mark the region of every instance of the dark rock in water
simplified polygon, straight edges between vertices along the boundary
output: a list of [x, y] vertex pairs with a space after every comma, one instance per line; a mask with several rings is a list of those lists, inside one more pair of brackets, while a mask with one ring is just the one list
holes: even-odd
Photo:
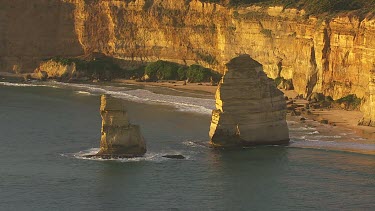
[[165, 155], [161, 157], [172, 159], [184, 159], [186, 158], [182, 155]]
[[302, 117], [301, 119], [300, 117], [300, 121], [305, 121], [306, 119]]

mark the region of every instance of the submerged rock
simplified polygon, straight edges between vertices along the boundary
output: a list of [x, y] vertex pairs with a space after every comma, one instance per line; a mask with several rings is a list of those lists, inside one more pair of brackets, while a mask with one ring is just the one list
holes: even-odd
[[221, 147], [256, 145], [285, 144], [289, 142], [289, 133], [286, 121], [286, 104], [283, 93], [277, 89], [272, 79], [269, 79], [263, 71], [262, 65], [253, 59], [248, 55], [242, 55], [233, 59], [226, 65], [228, 70], [222, 79], [216, 92], [216, 108], [212, 113], [212, 119], [209, 133], [211, 145]]
[[161, 157], [172, 159], [184, 159], [186, 158], [182, 155], [165, 155]]
[[111, 158], [121, 158], [138, 157], [143, 156], [146, 152], [146, 147], [145, 142], [141, 134], [139, 125], [133, 125], [128, 122], [127, 113], [124, 105], [122, 101], [114, 98], [109, 95], [101, 95], [101, 104], [100, 111], [102, 119], [102, 123], [100, 149], [96, 157], [101, 157], [106, 159]]

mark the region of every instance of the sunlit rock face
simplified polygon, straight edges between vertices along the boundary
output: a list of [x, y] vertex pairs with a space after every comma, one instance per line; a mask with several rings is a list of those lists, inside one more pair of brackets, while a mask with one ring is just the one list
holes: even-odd
[[109, 95], [102, 95], [101, 100], [101, 104], [100, 111], [102, 119], [102, 132], [100, 146], [100, 150], [97, 156], [101, 156], [106, 158], [117, 157], [136, 157], [143, 156], [146, 152], [146, 146], [138, 125], [133, 125], [128, 122], [127, 113], [124, 105], [122, 101], [118, 99], [114, 98]]
[[372, 72], [372, 74], [369, 81], [369, 91], [367, 94], [363, 103], [362, 110], [364, 114], [364, 116], [360, 122], [359, 121], [359, 125], [367, 126], [371, 126], [375, 127], [375, 68]]
[[253, 59], [248, 55], [242, 55], [233, 59], [227, 64], [227, 71], [220, 83], [216, 93], [216, 110], [213, 110], [211, 124], [209, 134], [212, 145], [216, 147], [225, 147], [255, 145], [284, 144], [289, 143], [289, 134], [286, 119], [286, 103], [282, 92], [277, 89], [273, 80], [269, 79], [263, 71], [262, 65]]

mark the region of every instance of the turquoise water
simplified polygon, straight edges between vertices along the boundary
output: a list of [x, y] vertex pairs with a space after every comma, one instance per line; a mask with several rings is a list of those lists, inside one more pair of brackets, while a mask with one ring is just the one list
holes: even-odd
[[[99, 96], [93, 89], [85, 90], [74, 88], [28, 87], [0, 86], [0, 210], [198, 210], [375, 210], [375, 156], [344, 152], [294, 147], [259, 147], [233, 151], [214, 150], [206, 147], [210, 116], [205, 113], [212, 99], [207, 100], [197, 96], [182, 97], [171, 95], [157, 95], [134, 88], [121, 88], [124, 93], [135, 93], [139, 94], [125, 97], [131, 122], [141, 125], [143, 134], [147, 142], [148, 152], [144, 158], [116, 160], [110, 161], [82, 159], [81, 155], [96, 151], [99, 144], [100, 135]], [[309, 136], [315, 129], [297, 130], [302, 126], [297, 124], [291, 132], [291, 137]], [[189, 158], [185, 160], [170, 160], [160, 157], [167, 153], [181, 154]]]

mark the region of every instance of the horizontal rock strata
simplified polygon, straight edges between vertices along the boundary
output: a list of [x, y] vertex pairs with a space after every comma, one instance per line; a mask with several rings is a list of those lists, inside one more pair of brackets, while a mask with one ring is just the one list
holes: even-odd
[[101, 100], [101, 104], [100, 111], [102, 119], [102, 133], [100, 145], [100, 152], [95, 156], [100, 156], [105, 158], [112, 157], [136, 157], [143, 156], [146, 152], [146, 147], [145, 142], [141, 134], [139, 126], [130, 124], [127, 117], [127, 113], [124, 106], [122, 101], [118, 99], [113, 98], [108, 95], [102, 95]]
[[209, 134], [212, 146], [224, 147], [237, 146], [278, 144], [285, 144], [289, 142], [289, 134], [286, 119], [286, 103], [282, 92], [277, 89], [273, 81], [267, 77], [263, 71], [261, 64], [254, 60], [248, 55], [242, 55], [231, 60], [227, 65], [228, 70], [222, 79], [216, 93], [216, 109], [212, 113], [212, 119]]

